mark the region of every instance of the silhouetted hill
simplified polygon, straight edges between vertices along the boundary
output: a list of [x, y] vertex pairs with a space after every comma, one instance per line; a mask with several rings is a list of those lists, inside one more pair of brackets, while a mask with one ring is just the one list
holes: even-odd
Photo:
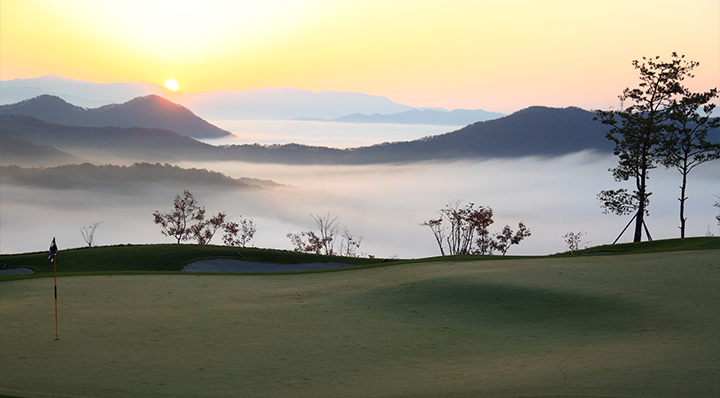
[[164, 164], [136, 163], [130, 166], [104, 165], [99, 166], [87, 163], [75, 165], [68, 165], [46, 168], [24, 168], [16, 166], [0, 166], [0, 173], [5, 183], [23, 186], [30, 186], [55, 189], [73, 189], [92, 190], [103, 189], [117, 191], [121, 191], [129, 187], [137, 187], [138, 183], [150, 186], [154, 184], [178, 184], [184, 186], [211, 186], [221, 188], [267, 188], [279, 185], [273, 181], [248, 178], [232, 178], [220, 173], [203, 169], [185, 168]]
[[186, 108], [156, 95], [150, 95], [143, 97], [139, 97], [122, 104], [113, 104], [91, 109], [82, 108], [68, 103], [59, 97], [48, 95], [42, 95], [31, 99], [8, 105], [0, 106], [0, 115], [17, 115], [30, 116], [51, 123], [66, 125], [93, 127], [135, 127], [156, 128], [170, 130], [189, 137], [198, 138], [214, 138], [229, 135], [230, 133], [215, 126], [198, 117]]
[[50, 145], [88, 159], [95, 159], [99, 156], [128, 158], [137, 161], [208, 160], [233, 160], [264, 163], [305, 164], [364, 164], [481, 158], [537, 156], [557, 156], [587, 150], [611, 153], [614, 145], [605, 137], [609, 127], [593, 120], [595, 114], [578, 108], [559, 108], [532, 107], [502, 118], [473, 124], [456, 131], [412, 141], [387, 143], [367, 147], [341, 149], [294, 144], [262, 146], [257, 144], [249, 145], [211, 146], [166, 130], [135, 128], [95, 127], [73, 127], [47, 123], [29, 117], [3, 116], [0, 130], [2, 135], [46, 145]]
[[478, 110], [469, 110], [459, 109], [448, 112], [429, 109], [421, 110], [416, 109], [403, 112], [390, 114], [378, 114], [368, 115], [357, 113], [334, 119], [331, 121], [349, 123], [379, 123], [402, 124], [451, 125], [466, 125], [481, 121], [489, 120], [504, 116], [503, 114]]
[[43, 166], [54, 166], [73, 163], [81, 163], [82, 159], [76, 157], [66, 152], [61, 151], [54, 147], [49, 145], [40, 145], [27, 141], [6, 136], [0, 136], [0, 164], [7, 165], [17, 165], [22, 166], [26, 165]]
[[399, 145], [409, 152], [433, 154], [442, 158], [452, 157], [465, 154], [484, 157], [555, 156], [589, 149], [605, 152], [612, 152], [614, 145], [606, 137], [609, 127], [593, 120], [595, 114], [575, 107], [563, 108], [553, 108], [536, 106], [524, 109], [502, 118], [472, 124], [454, 132], [431, 137], [421, 140]]
[[342, 150], [329, 148], [300, 146], [296, 144], [269, 146], [247, 145], [231, 147], [236, 156], [241, 153], [244, 159], [260, 162], [347, 164], [362, 164], [482, 158], [536, 156], [557, 156], [587, 150], [611, 153], [614, 146], [606, 137], [608, 127], [592, 119], [596, 114], [577, 108], [563, 108], [531, 107], [502, 118], [472, 124], [456, 131], [412, 141], [387, 143], [364, 147]]
[[45, 122], [28, 116], [2, 116], [0, 120], [0, 136], [18, 139], [41, 145], [51, 145], [59, 149], [90, 160], [103, 161], [110, 158], [121, 158], [138, 161], [166, 161], [212, 159], [217, 148], [167, 130], [134, 127], [130, 128], [112, 127], [87, 127], [69, 126]]

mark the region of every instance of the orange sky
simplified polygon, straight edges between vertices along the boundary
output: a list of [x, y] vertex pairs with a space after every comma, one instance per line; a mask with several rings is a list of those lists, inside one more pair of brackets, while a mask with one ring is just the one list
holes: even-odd
[[170, 77], [178, 81], [182, 92], [201, 92], [219, 89], [239, 90], [288, 86], [317, 92], [327, 90], [360, 92], [384, 96], [406, 105], [490, 110], [508, 113], [531, 105], [578, 106], [588, 109], [614, 107], [623, 88], [637, 84], [637, 75], [630, 62], [643, 56], [669, 56], [673, 50], [701, 63], [691, 84], [697, 90], [720, 86], [720, 0], [621, 0], [617, 1], [549, 0], [466, 1], [382, 0], [345, 1], [315, 0], [212, 1], [192, 2], [138, 0], [1, 0], [0, 5], [0, 79], [29, 78], [52, 74], [101, 83], [146, 81], [161, 84]]

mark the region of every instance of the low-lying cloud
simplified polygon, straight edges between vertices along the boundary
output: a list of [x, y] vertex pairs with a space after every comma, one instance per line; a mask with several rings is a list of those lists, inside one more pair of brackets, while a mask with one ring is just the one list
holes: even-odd
[[[128, 190], [123, 196], [111, 191], [90, 188], [58, 189], [22, 186], [3, 180], [1, 194], [0, 252], [9, 253], [46, 250], [52, 237], [57, 237], [60, 248], [85, 246], [79, 228], [104, 220], [96, 232], [96, 244], [103, 245], [134, 243], [172, 243], [152, 221], [152, 211], [170, 211], [174, 195], [189, 189], [210, 214], [225, 210], [232, 221], [241, 216], [254, 219], [258, 229], [255, 242], [256, 247], [292, 249], [286, 233], [314, 229], [313, 214], [337, 216], [341, 227], [347, 226], [352, 234], [363, 237], [361, 251], [380, 257], [412, 258], [439, 255], [439, 250], [429, 229], [420, 225], [423, 221], [437, 217], [437, 211], [456, 199], [494, 208], [495, 222], [490, 229], [497, 233], [506, 223], [515, 228], [522, 219], [532, 232], [532, 236], [510, 250], [507, 254], [547, 254], [567, 250], [561, 236], [570, 231], [587, 233], [583, 240], [594, 245], [612, 243], [630, 218], [602, 214], [595, 196], [600, 190], [632, 185], [615, 183], [607, 169], [616, 165], [616, 157], [583, 152], [557, 158], [531, 158], [366, 166], [302, 166], [255, 164], [238, 162], [184, 163], [179, 166], [212, 169], [234, 178], [249, 177], [277, 182], [281, 185], [259, 189], [225, 189], [189, 181], [158, 181], [150, 189]], [[678, 201], [680, 176], [673, 170], [653, 169], [649, 182], [652, 193], [648, 226], [655, 239], [678, 237]], [[708, 230], [719, 234], [713, 205], [720, 181], [712, 162], [691, 172], [688, 190], [688, 236], [704, 236]], [[633, 239], [628, 231], [620, 242]], [[212, 243], [222, 244], [217, 235]]]

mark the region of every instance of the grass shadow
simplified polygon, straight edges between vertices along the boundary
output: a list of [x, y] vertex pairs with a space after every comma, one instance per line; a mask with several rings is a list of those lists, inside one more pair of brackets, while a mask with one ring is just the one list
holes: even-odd
[[528, 337], [543, 338], [549, 342], [556, 339], [565, 341], [570, 337], [587, 342], [605, 340], [630, 333], [642, 328], [643, 312], [641, 307], [623, 298], [589, 294], [552, 288], [491, 283], [464, 277], [452, 278], [447, 277], [424, 280], [382, 289], [373, 293], [377, 305], [395, 313], [405, 321], [424, 326], [477, 332], [481, 334], [505, 333], [505, 337]]

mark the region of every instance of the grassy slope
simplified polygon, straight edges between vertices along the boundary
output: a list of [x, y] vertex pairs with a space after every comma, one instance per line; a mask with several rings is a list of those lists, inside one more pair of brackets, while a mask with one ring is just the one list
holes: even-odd
[[[391, 260], [384, 262], [378, 259], [352, 258], [333, 256], [323, 256], [286, 251], [209, 245], [194, 245], [159, 244], [155, 245], [124, 245], [62, 250], [58, 257], [58, 273], [63, 274], [91, 274], [121, 272], [178, 272], [187, 264], [197, 260], [212, 258], [236, 258], [251, 261], [287, 264], [319, 262], [342, 262], [363, 266], [383, 264], [398, 264], [412, 262], [502, 260], [521, 258], [531, 258], [526, 256], [453, 256], [408, 260]], [[720, 237], [699, 237], [694, 238], [663, 240], [659, 241], [599, 246], [579, 251], [579, 255], [647, 253], [692, 250], [705, 250], [720, 249]], [[52, 263], [48, 261], [46, 252], [20, 254], [0, 255], [0, 263], [10, 268], [23, 267], [30, 268], [39, 276], [46, 276], [53, 271]], [[28, 275], [0, 276], [0, 281], [33, 277]], [[561, 253], [554, 256], [573, 256], [569, 253]], [[543, 258], [538, 256], [532, 258]]]
[[[334, 261], [362, 265], [381, 262], [375, 259], [323, 256], [285, 251], [210, 245], [192, 245], [160, 244], [158, 245], [128, 245], [73, 249], [60, 251], [57, 259], [59, 273], [143, 272], [149, 271], [162, 272], [180, 271], [188, 263], [198, 260], [212, 258], [236, 258], [251, 261], [274, 263], [302, 263]], [[9, 255], [0, 255], [0, 262], [8, 267], [27, 267], [44, 276], [53, 272], [53, 264], [48, 260], [46, 252]], [[242, 257], [237, 255], [242, 252]]]
[[462, 258], [444, 258], [434, 261], [397, 263], [393, 266], [340, 272], [297, 275], [236, 276], [220, 275], [118, 275], [59, 278], [61, 341], [54, 341], [52, 282], [44, 279], [17, 280], [0, 283], [0, 394], [30, 398], [58, 396], [251, 397], [524, 397], [547, 396], [582, 397], [706, 397], [720, 394], [717, 359], [720, 355], [720, 250], [633, 254], [468, 261]]

